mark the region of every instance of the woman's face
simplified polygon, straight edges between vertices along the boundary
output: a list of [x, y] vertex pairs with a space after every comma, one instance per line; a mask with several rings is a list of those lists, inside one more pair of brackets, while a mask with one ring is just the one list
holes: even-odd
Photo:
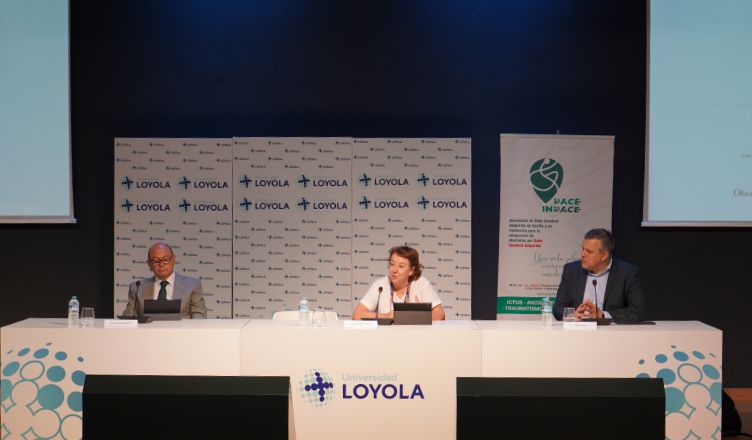
[[400, 256], [395, 253], [390, 256], [389, 265], [389, 277], [392, 284], [396, 288], [401, 288], [408, 283], [409, 277], [413, 272], [413, 266], [412, 268], [408, 259]]

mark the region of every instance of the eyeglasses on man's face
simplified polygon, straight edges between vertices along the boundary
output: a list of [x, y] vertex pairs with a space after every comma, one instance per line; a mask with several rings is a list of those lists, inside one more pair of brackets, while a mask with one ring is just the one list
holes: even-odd
[[173, 257], [171, 256], [172, 257], [167, 257], [159, 259], [151, 259], [147, 260], [148, 263], [153, 266], [164, 265], [171, 263]]

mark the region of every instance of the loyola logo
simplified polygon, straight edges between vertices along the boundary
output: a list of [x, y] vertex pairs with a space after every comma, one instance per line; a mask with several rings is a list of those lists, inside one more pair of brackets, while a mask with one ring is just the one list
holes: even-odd
[[334, 383], [328, 373], [323, 372], [317, 369], [310, 369], [299, 381], [299, 385], [298, 389], [302, 398], [310, 404], [314, 406], [324, 406], [331, 402], [335, 395]]
[[533, 164], [529, 171], [530, 177], [530, 181], [535, 192], [541, 200], [545, 203], [549, 202], [556, 194], [561, 186], [563, 179], [563, 168], [559, 162], [549, 158], [545, 158], [537, 161]]

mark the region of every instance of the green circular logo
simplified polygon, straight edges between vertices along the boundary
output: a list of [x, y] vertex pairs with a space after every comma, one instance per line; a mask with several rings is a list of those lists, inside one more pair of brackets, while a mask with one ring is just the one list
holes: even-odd
[[564, 174], [562, 165], [555, 160], [550, 158], [545, 158], [537, 161], [531, 166], [529, 173], [530, 177], [530, 181], [535, 192], [542, 201], [546, 203], [552, 199], [558, 191], [562, 183]]

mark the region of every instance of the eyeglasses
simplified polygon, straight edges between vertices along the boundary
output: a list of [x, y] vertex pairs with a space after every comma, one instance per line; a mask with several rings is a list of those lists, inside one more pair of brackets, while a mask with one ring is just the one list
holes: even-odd
[[167, 258], [157, 259], [151, 259], [147, 260], [148, 263], [155, 266], [160, 265], [165, 265], [171, 263], [173, 257], [165, 257]]

